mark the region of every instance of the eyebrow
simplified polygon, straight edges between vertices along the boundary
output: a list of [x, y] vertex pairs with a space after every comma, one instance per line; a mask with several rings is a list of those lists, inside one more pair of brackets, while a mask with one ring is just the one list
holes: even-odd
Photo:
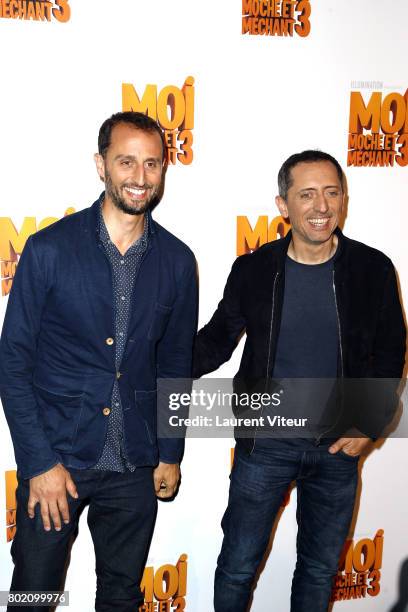
[[[310, 188], [303, 188], [298, 191], [298, 193], [301, 193], [307, 191], [317, 191], [317, 188], [313, 187], [308, 187]], [[333, 189], [333, 188], [337, 189], [341, 189], [341, 186], [339, 185], [326, 185], [328, 186], [324, 186], [324, 189]]]
[[[115, 156], [114, 161], [126, 159], [128, 160], [137, 161], [136, 157], [132, 155], [117, 154], [119, 155]], [[150, 157], [145, 160], [144, 161], [144, 162], [149, 161], [155, 161], [160, 162], [161, 160], [160, 158], [156, 157]]]

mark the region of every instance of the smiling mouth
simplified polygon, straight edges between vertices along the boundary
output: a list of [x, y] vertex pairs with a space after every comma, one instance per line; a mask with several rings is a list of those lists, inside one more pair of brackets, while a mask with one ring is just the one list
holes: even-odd
[[325, 229], [329, 223], [330, 219], [330, 217], [325, 217], [323, 218], [314, 218], [308, 219], [309, 224], [311, 224], [313, 228], [318, 229]]
[[125, 187], [124, 189], [132, 198], [133, 199], [140, 200], [145, 198], [147, 193], [147, 189], [145, 188], [137, 188]]

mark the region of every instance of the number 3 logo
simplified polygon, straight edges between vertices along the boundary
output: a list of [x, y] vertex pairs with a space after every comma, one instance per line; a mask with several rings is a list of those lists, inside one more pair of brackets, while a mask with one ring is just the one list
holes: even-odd
[[296, 11], [300, 12], [298, 19], [300, 23], [295, 25], [295, 30], [298, 35], [302, 37], [306, 37], [310, 32], [311, 26], [309, 18], [311, 14], [311, 8], [310, 4], [308, 0], [299, 0], [296, 5]]
[[380, 590], [380, 584], [381, 572], [378, 570], [372, 570], [368, 575], [368, 581], [370, 582], [370, 586], [367, 589], [367, 593], [372, 596], [376, 596], [379, 594]]
[[71, 11], [70, 7], [68, 4], [68, 0], [55, 0], [55, 4], [56, 4], [58, 8], [53, 8], [53, 15], [58, 21], [62, 23], [66, 22], [70, 19]]
[[404, 133], [399, 136], [397, 143], [400, 145], [398, 153], [400, 153], [396, 156], [396, 160], [399, 165], [403, 167], [408, 165], [408, 133]]

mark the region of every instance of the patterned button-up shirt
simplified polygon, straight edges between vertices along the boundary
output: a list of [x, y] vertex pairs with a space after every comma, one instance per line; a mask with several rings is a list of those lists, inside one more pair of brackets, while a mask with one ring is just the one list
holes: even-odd
[[[115, 358], [116, 370], [119, 371], [120, 366], [126, 344], [132, 296], [135, 279], [148, 244], [149, 236], [149, 214], [145, 215], [144, 231], [141, 237], [122, 255], [111, 240], [103, 218], [101, 205], [99, 212], [99, 236], [107, 255], [112, 268], [114, 307], [115, 335]], [[111, 406], [105, 443], [102, 454], [94, 469], [122, 472], [127, 470], [134, 471], [135, 467], [127, 459], [124, 447], [123, 434], [123, 413], [118, 383], [115, 379], [112, 393]]]

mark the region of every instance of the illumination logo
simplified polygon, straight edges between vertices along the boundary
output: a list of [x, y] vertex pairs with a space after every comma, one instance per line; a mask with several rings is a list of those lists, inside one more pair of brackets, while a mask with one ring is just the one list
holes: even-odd
[[167, 147], [168, 163], [173, 164], [179, 162], [185, 165], [191, 165], [193, 158], [194, 100], [195, 93], [194, 78], [189, 75], [181, 88], [174, 85], [167, 85], [159, 91], [156, 84], [148, 84], [145, 88], [143, 95], [139, 97], [134, 85], [127, 83], [122, 84], [122, 111], [142, 112], [158, 122], [163, 130]]
[[[0, 258], [1, 280], [1, 296], [7, 296], [10, 292], [18, 264], [18, 261], [27, 240], [29, 236], [57, 221], [58, 217], [46, 217], [37, 224], [36, 217], [25, 217], [19, 232], [10, 217], [0, 217]], [[68, 207], [63, 216], [66, 216], [75, 212], [75, 208]]]

